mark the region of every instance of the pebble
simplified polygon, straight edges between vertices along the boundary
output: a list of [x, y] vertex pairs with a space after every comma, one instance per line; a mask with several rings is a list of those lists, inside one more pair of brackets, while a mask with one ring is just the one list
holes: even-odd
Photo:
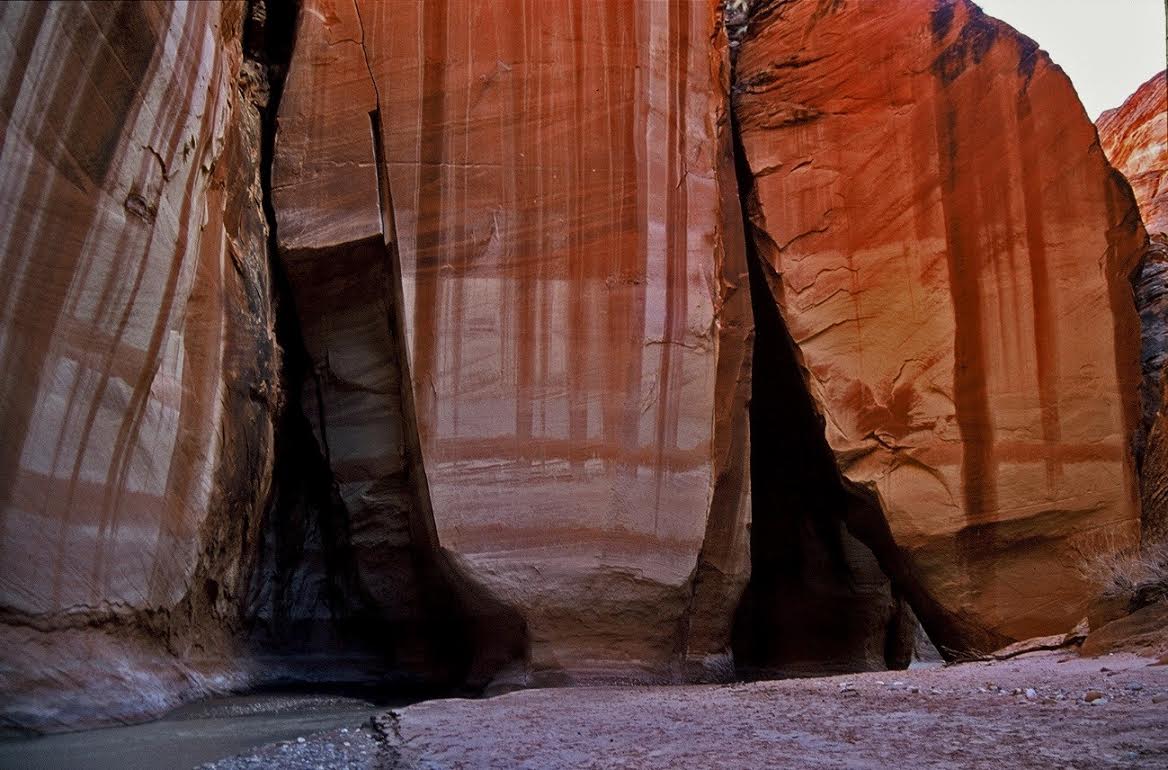
[[1127, 684], [1126, 688], [1130, 691], [1141, 691], [1143, 688], [1143, 684], [1136, 682], [1132, 682]]
[[1038, 695], [1036, 690], [1033, 688], [1025, 688], [1024, 694], [1027, 700], [1032, 700], [1036, 699]]
[[1103, 697], [1090, 702], [1094, 706], [1100, 706], [1105, 705], [1109, 702], [1109, 698]]
[[304, 744], [307, 740], [303, 737], [297, 737], [296, 741], [297, 741], [298, 744]]
[[1105, 695], [1103, 692], [1096, 690], [1089, 690], [1084, 694], [1083, 699], [1086, 702], [1090, 703], [1098, 700], [1105, 699]]
[[1163, 703], [1168, 701], [1168, 695], [1157, 695], [1153, 696], [1152, 701], [1155, 704]]
[[919, 687], [915, 685], [912, 685], [908, 687], [908, 691], [909, 693], [913, 693], [915, 694], [920, 692], [920, 691]]

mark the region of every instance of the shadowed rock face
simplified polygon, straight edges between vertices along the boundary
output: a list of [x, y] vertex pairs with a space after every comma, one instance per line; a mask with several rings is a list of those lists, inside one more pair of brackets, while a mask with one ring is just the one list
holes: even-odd
[[1088, 532], [1122, 541], [1135, 536], [1139, 514], [1129, 439], [1136, 424], [1137, 332], [1129, 278], [1142, 250], [1143, 235], [1133, 200], [1111, 171], [1068, 80], [1035, 44], [965, 2], [833, 3], [759, 2], [737, 58], [735, 111], [758, 202], [750, 216], [767, 283], [793, 339], [840, 471], [850, 486], [878, 506], [888, 524], [883, 547], [869, 541], [939, 644], [954, 649], [990, 649], [1010, 640], [1071, 628], [1082, 616], [1089, 589], [1076, 574], [1075, 537]]
[[1168, 358], [1168, 72], [1161, 72], [1147, 81], [1118, 108], [1105, 112], [1097, 122], [1101, 143], [1110, 161], [1130, 182], [1150, 237], [1149, 247], [1136, 285], [1137, 305], [1140, 313], [1143, 337], [1142, 352], [1143, 379], [1141, 389], [1146, 443], [1141, 470], [1141, 496], [1144, 515], [1143, 528], [1145, 540], [1158, 541], [1168, 540], [1168, 420], [1163, 412], [1165, 380], [1163, 374]]
[[242, 56], [243, 3], [77, 3], [6, 4], [3, 9], [0, 183], [0, 258], [5, 277], [0, 293], [0, 592], [6, 725], [34, 723], [50, 726], [149, 715], [232, 665], [219, 631], [232, 627], [270, 478], [277, 355], [271, 323], [264, 220], [260, 205], [258, 104], [262, 79]]
[[[4, 4], [0, 45], [0, 427], [0, 728], [56, 729], [157, 714], [183, 698], [268, 675], [495, 687], [606, 681], [674, 681], [905, 665], [917, 615], [947, 651], [983, 650], [1074, 625], [1090, 592], [1075, 571], [1080, 536], [1122, 544], [1137, 533], [1138, 328], [1128, 280], [1146, 243], [1129, 190], [1108, 165], [1068, 81], [1031, 42], [962, 1], [758, 0], [739, 47], [731, 123], [731, 71], [719, 0], [426, 0], [305, 0], [302, 9], [252, 2]], [[1164, 95], [1141, 93], [1101, 125], [1108, 148], [1155, 212], [1163, 186], [1147, 153]], [[1161, 393], [1163, 259], [1143, 270], [1145, 392]], [[1149, 396], [1143, 498], [1164, 511], [1163, 413]]]
[[[750, 313], [726, 121], [727, 73], [716, 3], [467, 2], [412, 5], [308, 3], [281, 115], [274, 191], [281, 244], [321, 388], [317, 422], [346, 502], [375, 538], [402, 537], [368, 552], [436, 559], [455, 593], [475, 590], [515, 612], [526, 636], [520, 665], [499, 681], [583, 681], [596, 677], [665, 678], [676, 661], [724, 654], [729, 620], [746, 570], [745, 396]], [[370, 560], [361, 570], [366, 581], [385, 581], [384, 601], [409, 602]], [[403, 566], [406, 586], [420, 579]]]

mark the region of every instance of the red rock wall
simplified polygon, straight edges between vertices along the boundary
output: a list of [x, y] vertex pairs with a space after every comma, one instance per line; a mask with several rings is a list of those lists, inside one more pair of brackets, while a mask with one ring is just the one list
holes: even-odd
[[880, 504], [896, 549], [880, 555], [916, 593], [914, 603], [936, 642], [952, 649], [988, 649], [1005, 641], [1068, 629], [1081, 618], [1089, 591], [1076, 572], [1075, 540], [1088, 533], [1121, 541], [1134, 537], [1139, 513], [1129, 440], [1136, 423], [1137, 335], [1129, 279], [1144, 238], [1129, 194], [1115, 181], [1068, 80], [1033, 43], [965, 2], [795, 2], [759, 2], [738, 57], [735, 108], [757, 198], [751, 222], [770, 288], [800, 354], [809, 388], [826, 421], [826, 435], [845, 479]]
[[701, 660], [725, 652], [730, 616], [746, 571], [745, 395], [750, 318], [740, 234], [723, 230], [722, 221], [738, 222], [726, 121], [726, 64], [716, 2], [524, 2], [308, 3], [281, 115], [275, 198], [281, 244], [303, 316], [321, 314], [305, 331], [310, 352], [325, 373], [321, 430], [344, 494], [372, 525], [404, 530], [401, 493], [373, 497], [365, 490], [402, 477], [412, 463], [432, 519], [410, 523], [412, 549], [432, 535], [460, 574], [521, 615], [528, 635], [524, 681], [563, 681], [623, 675], [663, 677], [678, 656]]
[[1098, 118], [1097, 125], [1102, 146], [1110, 161], [1131, 183], [1145, 226], [1149, 233], [1168, 233], [1168, 71], [1162, 71], [1149, 79], [1119, 107], [1105, 112]]
[[1118, 108], [1105, 112], [1097, 122], [1101, 143], [1110, 161], [1130, 182], [1151, 239], [1136, 287], [1143, 334], [1142, 359], [1143, 379], [1141, 391], [1147, 437], [1140, 474], [1144, 538], [1156, 542], [1168, 540], [1168, 416], [1164, 412], [1165, 367], [1168, 363], [1168, 72], [1160, 72], [1146, 82]]
[[45, 726], [157, 713], [198, 679], [180, 663], [195, 627], [203, 650], [214, 649], [212, 626], [231, 623], [245, 560], [267, 492], [277, 351], [270, 326], [265, 231], [258, 180], [259, 117], [245, 100], [257, 82], [241, 71], [243, 3], [77, 3], [6, 4], [0, 11], [5, 32], [0, 48], [4, 86], [0, 100], [0, 251], [5, 279], [0, 287], [0, 543], [4, 722]]

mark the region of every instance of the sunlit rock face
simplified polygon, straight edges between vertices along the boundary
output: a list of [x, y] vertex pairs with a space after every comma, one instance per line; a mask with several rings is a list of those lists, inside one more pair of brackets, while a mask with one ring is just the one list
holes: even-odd
[[1168, 233], [1168, 72], [1162, 71], [1149, 79], [1119, 107], [1104, 112], [1097, 121], [1100, 139], [1109, 160], [1131, 183], [1145, 226], [1149, 233]]
[[1136, 288], [1143, 335], [1142, 363], [1143, 377], [1141, 391], [1147, 439], [1140, 474], [1145, 539], [1156, 541], [1168, 540], [1168, 419], [1163, 410], [1165, 381], [1163, 373], [1168, 360], [1168, 72], [1160, 72], [1147, 81], [1119, 107], [1103, 113], [1097, 123], [1101, 143], [1112, 164], [1126, 176], [1132, 187], [1150, 238], [1149, 246]]
[[3, 89], [0, 101], [0, 258], [5, 279], [0, 284], [0, 602], [3, 614], [0, 689], [4, 690], [3, 724], [48, 727], [154, 714], [197, 684], [198, 674], [177, 663], [197, 627], [203, 652], [216, 650], [213, 626], [230, 620], [268, 484], [276, 351], [270, 326], [265, 234], [257, 172], [259, 135], [254, 74], [242, 69], [243, 3], [75, 3], [5, 4], [0, 12]]
[[1144, 238], [1133, 199], [1109, 167], [1069, 81], [1031, 41], [966, 2], [855, 3], [796, 0], [758, 3], [737, 61], [735, 110], [758, 201], [750, 216], [769, 287], [798, 349], [812, 396], [825, 419], [827, 438], [844, 478], [879, 504], [888, 524], [901, 577], [935, 642], [950, 649], [991, 649], [1002, 642], [1067, 629], [1081, 619], [1089, 591], [1077, 573], [1077, 539], [1085, 534], [1121, 542], [1136, 534], [1139, 512], [1129, 439], [1137, 422], [1138, 334], [1130, 281]]
[[[699, 669], [723, 665], [731, 616], [747, 572], [746, 406], [750, 312], [727, 122], [728, 69], [716, 2], [455, 1], [420, 4], [316, 1], [304, 5], [297, 50], [281, 109], [274, 197], [283, 254], [322, 385], [318, 422], [345, 500], [373, 530], [397, 528], [407, 551], [424, 549], [428, 527], [454, 572], [522, 617], [526, 664], [501, 677], [528, 683], [623, 677], [662, 679], [688, 659]], [[421, 521], [402, 504], [413, 494], [423, 510]]]

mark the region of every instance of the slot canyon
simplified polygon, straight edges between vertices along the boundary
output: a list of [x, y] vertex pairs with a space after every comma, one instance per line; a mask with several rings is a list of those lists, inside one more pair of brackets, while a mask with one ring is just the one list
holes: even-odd
[[[427, 767], [1051, 767], [1157, 767], [1168, 758], [1168, 85], [1163, 70], [1093, 123], [1065, 71], [1035, 41], [966, 0], [83, 0], [0, 4], [0, 358], [0, 766]], [[330, 716], [194, 752], [85, 764], [97, 735], [166, 749], [184, 708], [245, 720], [234, 710], [310, 693]], [[1012, 728], [1047, 737], [1054, 747], [1011, 755]]]

